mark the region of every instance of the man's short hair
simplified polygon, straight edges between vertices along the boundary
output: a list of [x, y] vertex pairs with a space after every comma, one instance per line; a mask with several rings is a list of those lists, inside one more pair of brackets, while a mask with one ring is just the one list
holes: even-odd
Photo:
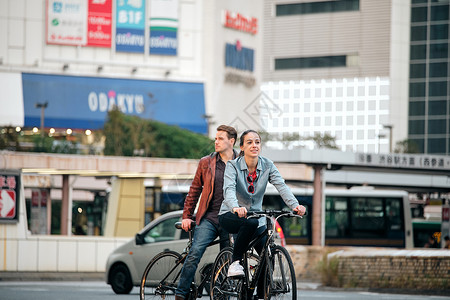
[[229, 139], [234, 138], [234, 144], [236, 143], [237, 137], [237, 132], [235, 128], [230, 126], [224, 125], [219, 125], [221, 126], [217, 127], [217, 131], [223, 131], [227, 133], [228, 140]]

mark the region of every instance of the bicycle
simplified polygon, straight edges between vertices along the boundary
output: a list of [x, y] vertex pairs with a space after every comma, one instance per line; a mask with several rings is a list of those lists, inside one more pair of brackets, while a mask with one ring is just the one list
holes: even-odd
[[[285, 248], [276, 244], [273, 237], [275, 230], [275, 221], [282, 217], [301, 217], [291, 212], [276, 210], [267, 210], [263, 211], [247, 212], [247, 218], [254, 218], [265, 217], [267, 221], [267, 228], [250, 242], [249, 246], [242, 260], [244, 271], [244, 277], [227, 277], [228, 268], [231, 263], [233, 248], [229, 247], [222, 249], [219, 253], [214, 263], [210, 285], [210, 298], [216, 300], [229, 300], [233, 299], [248, 300], [252, 298], [260, 277], [264, 278], [264, 299], [297, 299], [297, 292], [295, 272], [291, 257]], [[268, 236], [260, 256], [255, 255], [254, 251], [254, 246], [265, 237]]]
[[[189, 238], [187, 246], [181, 254], [177, 252], [169, 250], [164, 251], [158, 254], [150, 261], [145, 269], [141, 280], [140, 289], [140, 300], [153, 299], [175, 299], [175, 291], [178, 285], [183, 264], [191, 248], [193, 240], [193, 230], [195, 226], [195, 222], [192, 222], [191, 228], [189, 231]], [[204, 288], [208, 289], [209, 286], [212, 264], [207, 264], [200, 270], [201, 276], [201, 281], [198, 286], [193, 282], [190, 287], [190, 291], [185, 300], [193, 300], [202, 296]], [[220, 239], [216, 239], [208, 245], [208, 247], [220, 243]], [[176, 222], [174, 226], [178, 229], [181, 229], [181, 222]], [[209, 292], [207, 289], [207, 295]]]

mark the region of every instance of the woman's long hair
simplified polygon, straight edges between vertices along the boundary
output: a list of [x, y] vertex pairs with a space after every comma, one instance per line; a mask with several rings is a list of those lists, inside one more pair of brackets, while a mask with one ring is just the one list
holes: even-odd
[[[246, 135], [252, 132], [257, 134], [259, 137], [259, 138], [261, 142], [261, 137], [257, 131], [250, 129], [245, 131], [241, 134], [240, 139], [240, 147], [244, 145], [244, 140]], [[244, 156], [244, 151], [241, 150], [239, 154], [239, 156]]]

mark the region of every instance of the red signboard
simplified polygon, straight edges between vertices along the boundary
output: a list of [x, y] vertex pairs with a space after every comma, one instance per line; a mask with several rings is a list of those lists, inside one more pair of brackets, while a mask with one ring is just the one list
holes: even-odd
[[240, 31], [246, 32], [254, 35], [257, 33], [258, 29], [258, 22], [257, 18], [253, 17], [248, 17], [241, 14], [228, 11], [225, 11], [224, 21], [223, 22], [225, 27], [231, 28]]
[[444, 222], [448, 222], [450, 219], [450, 208], [448, 207], [442, 207], [442, 221]]
[[20, 189], [20, 173], [11, 171], [5, 171], [0, 174], [0, 222], [9, 222], [18, 220], [18, 208]]
[[89, 0], [88, 13], [88, 23], [87, 42], [87, 46], [111, 47], [112, 9], [112, 0]]

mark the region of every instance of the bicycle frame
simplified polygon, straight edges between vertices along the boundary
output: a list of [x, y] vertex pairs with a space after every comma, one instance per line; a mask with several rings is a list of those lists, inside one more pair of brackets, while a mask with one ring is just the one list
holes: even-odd
[[[260, 278], [265, 270], [266, 262], [269, 262], [272, 254], [271, 249], [275, 244], [274, 240], [275, 224], [280, 217], [287, 216], [292, 216], [291, 212], [282, 213], [280, 214], [272, 220], [271, 213], [275, 213], [275, 211], [257, 211], [248, 213], [248, 218], [253, 218], [266, 217], [266, 229], [251, 241], [247, 250], [244, 254], [243, 265], [245, 275], [244, 275], [242, 288], [246, 290], [246, 295], [252, 295], [257, 285]], [[260, 259], [253, 274], [249, 274], [248, 259], [248, 253], [254, 250], [254, 246], [265, 237], [268, 236], [260, 255]], [[273, 266], [268, 263], [270, 277], [272, 276], [273, 270]], [[283, 283], [287, 279], [283, 277]], [[281, 292], [287, 292], [284, 288]], [[272, 282], [272, 278], [270, 278], [270, 282]]]

